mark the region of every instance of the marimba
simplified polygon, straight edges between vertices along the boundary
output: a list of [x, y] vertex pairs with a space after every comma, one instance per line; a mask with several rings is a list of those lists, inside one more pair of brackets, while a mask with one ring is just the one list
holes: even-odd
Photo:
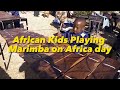
[[[50, 55], [48, 55], [44, 53], [18, 53], [29, 65], [30, 63], [30, 68], [31, 68], [35, 71], [39, 72], [40, 73], [39, 77], [41, 78], [39, 79], [113, 79], [118, 70], [119, 70], [120, 66], [120, 62], [117, 61], [112, 59], [106, 58], [104, 56], [94, 53], [78, 53], [80, 54], [72, 53], [68, 53], [62, 52], [64, 53], [54, 53]], [[5, 39], [6, 39], [8, 46], [13, 44], [12, 43], [12, 41], [15, 36], [19, 36], [24, 35], [25, 37], [29, 36], [34, 37], [45, 37], [43, 36], [33, 32], [30, 32], [24, 29], [18, 28], [19, 29], [13, 29], [9, 30], [7, 29], [5, 30], [1, 30], [0, 33], [4, 38]], [[23, 46], [24, 47], [26, 45], [21, 44], [21, 46]], [[6, 67], [8, 68], [7, 64]], [[35, 45], [34, 43], [33, 45]], [[65, 46], [64, 44], [63, 46]], [[46, 44], [47, 46], [47, 43]]]
[[[112, 59], [108, 58], [105, 59], [105, 57], [101, 55], [95, 53], [80, 55], [73, 53], [54, 53], [53, 55], [47, 56], [47, 55], [42, 58], [39, 57], [39, 54], [37, 54], [39, 59], [41, 59], [37, 63], [35, 62], [31, 64], [31, 68], [35, 71], [40, 72], [40, 79], [114, 79], [114, 77], [117, 72], [120, 68], [120, 62], [117, 61]], [[29, 58], [32, 58], [32, 60], [36, 59], [29, 56]]]
[[[39, 38], [47, 38], [45, 37], [44, 36], [37, 33], [31, 32], [28, 31], [28, 30], [21, 28], [16, 28], [12, 29], [8, 29], [0, 30], [0, 33], [2, 37], [6, 40], [6, 42], [3, 46], [3, 48], [0, 42], [0, 46], [1, 52], [4, 62], [5, 62], [5, 60], [3, 52], [5, 45], [10, 46], [11, 45], [15, 45], [19, 46], [24, 47], [28, 44], [27, 43], [23, 44], [19, 44], [13, 43], [12, 42], [16, 36], [21, 37], [21, 36], [28, 37], [28, 36], [36, 38], [38, 37]], [[40, 44], [29, 44], [33, 46], [37, 46]], [[8, 69], [6, 67], [8, 66], [5, 64], [5, 68]], [[49, 46], [49, 45], [53, 45], [51, 44], [49, 44], [45, 43]], [[42, 45], [44, 45], [43, 43]]]

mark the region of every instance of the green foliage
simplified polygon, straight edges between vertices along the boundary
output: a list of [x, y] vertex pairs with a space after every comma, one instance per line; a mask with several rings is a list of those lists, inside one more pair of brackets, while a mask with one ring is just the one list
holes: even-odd
[[110, 13], [110, 14], [114, 12], [115, 11], [101, 11], [101, 13], [106, 13], [104, 12]]
[[[76, 17], [78, 17], [84, 15], [88, 15], [92, 14], [93, 11], [74, 11], [75, 18]], [[111, 13], [115, 11], [101, 11], [101, 14], [105, 12]]]
[[78, 17], [82, 15], [89, 15], [93, 12], [91, 11], [74, 11], [75, 18], [76, 17]]

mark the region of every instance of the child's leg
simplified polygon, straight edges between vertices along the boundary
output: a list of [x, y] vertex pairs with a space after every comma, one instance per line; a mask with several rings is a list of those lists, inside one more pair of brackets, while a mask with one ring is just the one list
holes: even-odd
[[38, 17], [39, 15], [39, 11], [34, 11], [34, 16]]
[[14, 24], [15, 28], [19, 28], [20, 26], [20, 22], [21, 21], [18, 20], [14, 21]]

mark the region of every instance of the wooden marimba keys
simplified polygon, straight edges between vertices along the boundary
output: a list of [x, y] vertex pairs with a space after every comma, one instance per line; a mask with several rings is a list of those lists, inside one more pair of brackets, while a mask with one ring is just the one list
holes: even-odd
[[[26, 62], [30, 64], [30, 68], [32, 68], [35, 72], [39, 72], [40, 73], [39, 77], [41, 78], [39, 79], [112, 79], [116, 73], [119, 69], [120, 67], [120, 63], [114, 60], [110, 59], [105, 59], [105, 57], [95, 53], [82, 53], [78, 54], [72, 53], [66, 53], [62, 52], [64, 53], [55, 53], [51, 55], [49, 55], [42, 53], [21, 53], [24, 55], [20, 55]], [[37, 37], [45, 37], [43, 36], [33, 32], [28, 32], [27, 30], [21, 29], [15, 29], [7, 30], [8, 29], [0, 31], [0, 34], [5, 38], [8, 43], [8, 46], [13, 44], [11, 42], [13, 41], [14, 37], [19, 36], [17, 37], [23, 36], [28, 37], [26, 36]], [[23, 47], [28, 44], [17, 44]], [[35, 46], [35, 44], [31, 44], [34, 46]], [[46, 45], [48, 45], [47, 42]], [[67, 47], [64, 45], [63, 45], [63, 46]]]
[[[6, 41], [5, 46], [7, 42], [7, 44], [8, 46], [13, 45], [22, 46], [20, 47], [24, 47], [29, 44], [25, 43], [19, 44], [17, 43], [13, 43], [13, 41], [16, 36], [21, 37], [22, 36], [26, 37], [31, 36], [29, 37], [38, 38], [36, 37], [41, 38], [47, 38], [42, 35], [32, 32], [30, 32], [24, 29], [20, 28], [16, 28], [14, 29], [10, 29], [0, 30], [0, 33], [2, 36]], [[40, 44], [31, 44], [30, 42], [30, 45], [34, 46], [38, 46]], [[2, 53], [3, 59], [3, 61], [4, 59], [5, 61], [4, 56]], [[52, 45], [51, 43], [49, 46]], [[1, 51], [3, 51], [2, 48]], [[48, 45], [47, 42], [46, 44]], [[44, 44], [43, 43], [43, 45], [44, 45]], [[24, 54], [24, 53], [23, 52], [23, 54]], [[6, 65], [5, 66], [6, 68]]]
[[82, 60], [76, 65], [68, 71], [61, 77], [59, 78], [66, 78], [66, 80], [69, 76], [70, 79], [86, 79], [86, 77], [90, 75], [97, 67], [104, 59], [105, 57], [102, 56], [94, 53], [92, 54], [91, 54], [86, 57]]
[[[110, 59], [105, 59], [105, 57], [95, 53], [91, 54], [89, 54], [86, 56], [85, 57], [77, 55], [73, 53], [69, 53], [68, 55], [62, 57], [62, 53], [61, 55], [59, 54], [61, 57], [62, 58], [57, 59], [56, 58], [58, 54], [59, 53], [55, 53], [55, 54], [50, 57], [52, 57], [56, 59], [57, 60], [51, 60], [53, 61], [52, 64], [48, 63], [46, 65], [40, 66], [39, 67], [38, 71], [42, 73], [40, 75], [44, 76], [43, 75], [45, 72], [47, 76], [47, 78], [45, 75], [44, 79], [56, 79], [54, 78], [61, 79], [94, 79], [92, 78], [97, 79], [113, 79], [113, 78], [117, 72], [117, 71], [120, 67], [120, 63], [114, 60]], [[45, 66], [47, 67], [42, 67]], [[48, 60], [50, 60], [49, 58]]]
[[91, 75], [86, 78], [89, 79], [114, 79], [115, 74], [116, 74], [120, 67], [120, 62], [117, 61], [110, 58], [106, 58], [98, 67]]

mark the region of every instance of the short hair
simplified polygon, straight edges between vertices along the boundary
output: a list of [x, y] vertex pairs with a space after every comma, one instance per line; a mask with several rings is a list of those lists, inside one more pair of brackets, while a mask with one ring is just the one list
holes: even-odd
[[80, 17], [76, 18], [74, 22], [78, 21], [82, 21], [86, 22], [86, 19], [83, 17]]
[[77, 22], [83, 22], [82, 25], [84, 28], [86, 25], [86, 19], [83, 17], [78, 17], [80, 18], [76, 18], [74, 22], [74, 26]]

